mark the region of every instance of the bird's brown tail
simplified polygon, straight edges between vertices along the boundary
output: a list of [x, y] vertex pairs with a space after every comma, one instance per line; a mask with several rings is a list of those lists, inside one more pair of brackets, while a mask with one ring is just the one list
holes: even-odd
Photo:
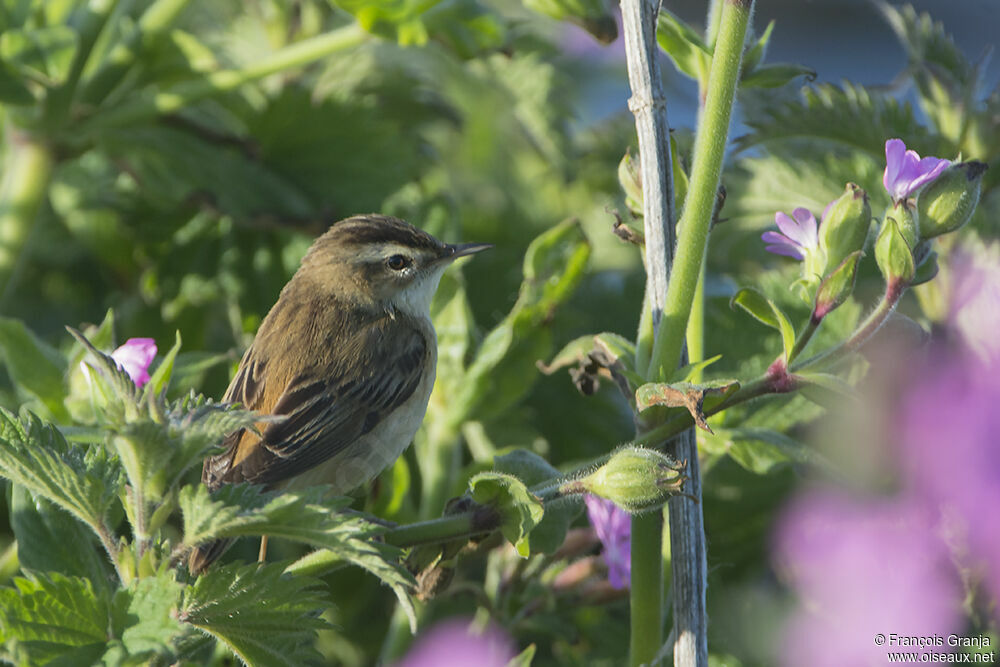
[[188, 557], [188, 568], [192, 575], [200, 575], [229, 548], [233, 540], [229, 539], [223, 539], [199, 545], [193, 548]]

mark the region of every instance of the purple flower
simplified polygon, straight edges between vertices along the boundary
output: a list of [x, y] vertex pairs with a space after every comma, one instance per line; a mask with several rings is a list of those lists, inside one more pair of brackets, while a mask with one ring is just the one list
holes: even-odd
[[[911, 498], [895, 500], [861, 500], [845, 492], [823, 491], [811, 493], [797, 501], [782, 520], [775, 543], [775, 559], [778, 569], [792, 582], [803, 604], [786, 629], [781, 661], [786, 665], [839, 666], [883, 663], [893, 645], [876, 645], [875, 635], [879, 632], [920, 636], [947, 635], [963, 627], [957, 603], [962, 593], [954, 568], [950, 567], [949, 551], [935, 531], [935, 516], [921, 503]], [[921, 647], [910, 647], [897, 650], [922, 652]]]
[[515, 654], [514, 644], [505, 633], [494, 627], [490, 627], [480, 634], [473, 634], [470, 627], [471, 621], [450, 620], [437, 625], [417, 640], [405, 657], [398, 663], [396, 667], [504, 667]]
[[767, 244], [766, 250], [773, 253], [791, 257], [800, 260], [804, 259], [806, 255], [817, 248], [819, 243], [817, 222], [812, 213], [805, 208], [796, 208], [793, 212], [793, 218], [782, 212], [775, 213], [775, 221], [781, 232], [769, 231], [763, 233], [761, 237]]
[[952, 270], [949, 315], [950, 328], [958, 335], [964, 349], [976, 356], [981, 362], [1000, 370], [1000, 338], [997, 334], [1000, 329], [1000, 243], [995, 242], [987, 246], [969, 244], [955, 252], [950, 258], [949, 265]]
[[629, 514], [609, 500], [587, 494], [585, 498], [589, 520], [604, 547], [602, 554], [608, 568], [608, 579], [613, 588], [622, 589], [630, 586], [630, 538], [631, 520]]
[[142, 388], [150, 379], [148, 369], [157, 351], [157, 347], [153, 338], [130, 338], [111, 354], [112, 359], [129, 375], [138, 388]]
[[903, 141], [899, 139], [890, 139], [885, 143], [886, 162], [883, 183], [890, 195], [894, 204], [898, 203], [915, 193], [921, 188], [934, 180], [951, 164], [950, 160], [931, 157], [921, 158], [915, 151], [907, 150]]

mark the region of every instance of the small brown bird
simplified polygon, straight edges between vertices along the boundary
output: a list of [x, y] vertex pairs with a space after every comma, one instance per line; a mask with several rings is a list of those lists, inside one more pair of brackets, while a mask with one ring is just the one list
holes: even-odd
[[[204, 461], [202, 481], [213, 492], [225, 483], [251, 482], [272, 489], [328, 483], [336, 493], [345, 493], [375, 477], [407, 448], [423, 419], [435, 377], [437, 345], [428, 307], [443, 273], [453, 260], [492, 247], [486, 244], [449, 245], [397, 218], [362, 214], [337, 223], [315, 241], [258, 330], [223, 398], [261, 413], [284, 416], [281, 422], [260, 424], [260, 436], [247, 429], [238, 430], [224, 439], [225, 451]], [[196, 574], [205, 570], [226, 548], [228, 540], [197, 546], [189, 556], [189, 570]]]

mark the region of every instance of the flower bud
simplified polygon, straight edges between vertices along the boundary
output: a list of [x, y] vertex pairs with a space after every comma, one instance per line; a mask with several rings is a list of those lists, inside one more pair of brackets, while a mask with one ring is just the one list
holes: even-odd
[[631, 151], [627, 151], [620, 162], [618, 168], [618, 178], [625, 195], [625, 204], [634, 216], [641, 216], [643, 212], [643, 200], [641, 174], [638, 158], [632, 156]]
[[894, 219], [895, 223], [907, 246], [912, 250], [921, 241], [918, 220], [918, 213], [914, 200], [910, 198], [888, 206], [882, 220]]
[[920, 194], [918, 201], [920, 234], [922, 238], [932, 238], [958, 229], [968, 221], [980, 200], [982, 176], [988, 165], [975, 161], [954, 164], [944, 172]]
[[826, 256], [826, 270], [828, 271], [841, 264], [850, 254], [863, 248], [869, 229], [871, 217], [871, 211], [867, 194], [864, 190], [854, 183], [848, 183], [843, 194], [829, 206], [819, 227], [820, 245]]
[[858, 262], [862, 254], [861, 250], [856, 250], [847, 256], [821, 283], [818, 290], [812, 318], [814, 322], [819, 322], [829, 313], [844, 303], [853, 292]]
[[908, 284], [914, 276], [915, 268], [912, 252], [894, 218], [886, 216], [875, 245], [875, 253], [876, 261], [885, 279], [888, 284]]
[[581, 481], [582, 487], [589, 493], [609, 500], [631, 514], [661, 507], [671, 495], [677, 495], [687, 478], [679, 471], [680, 467], [668, 457], [656, 450], [634, 447], [625, 447], [615, 452], [606, 463]]

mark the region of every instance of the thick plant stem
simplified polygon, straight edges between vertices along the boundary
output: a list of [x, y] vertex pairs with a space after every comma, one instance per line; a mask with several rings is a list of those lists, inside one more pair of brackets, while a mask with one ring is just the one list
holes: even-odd
[[648, 377], [661, 379], [675, 367], [679, 358], [707, 244], [708, 235], [715, 206], [727, 141], [732, 108], [742, 60], [743, 47], [754, 0], [724, 0], [719, 35], [711, 67], [704, 110], [696, 135], [690, 184], [682, 219], [678, 222], [679, 234], [676, 256], [669, 282], [663, 326], [658, 330]]
[[45, 197], [54, 165], [54, 159], [50, 148], [39, 140], [21, 132], [11, 126], [8, 119], [8, 124], [2, 182], [0, 186], [0, 295], [4, 294]]
[[[654, 0], [621, 0], [623, 27], [629, 81], [632, 92], [629, 107], [635, 117], [639, 148], [640, 173], [643, 186], [643, 209], [647, 281], [638, 344], [639, 356], [644, 358], [660, 327], [667, 297], [667, 282], [673, 257], [674, 237], [674, 212], [672, 167], [666, 107], [658, 61], [659, 54], [655, 36], [659, 3]], [[662, 518], [658, 512], [632, 518], [631, 566], [630, 665], [653, 664], [663, 641], [663, 572], [662, 549], [663, 535]]]

